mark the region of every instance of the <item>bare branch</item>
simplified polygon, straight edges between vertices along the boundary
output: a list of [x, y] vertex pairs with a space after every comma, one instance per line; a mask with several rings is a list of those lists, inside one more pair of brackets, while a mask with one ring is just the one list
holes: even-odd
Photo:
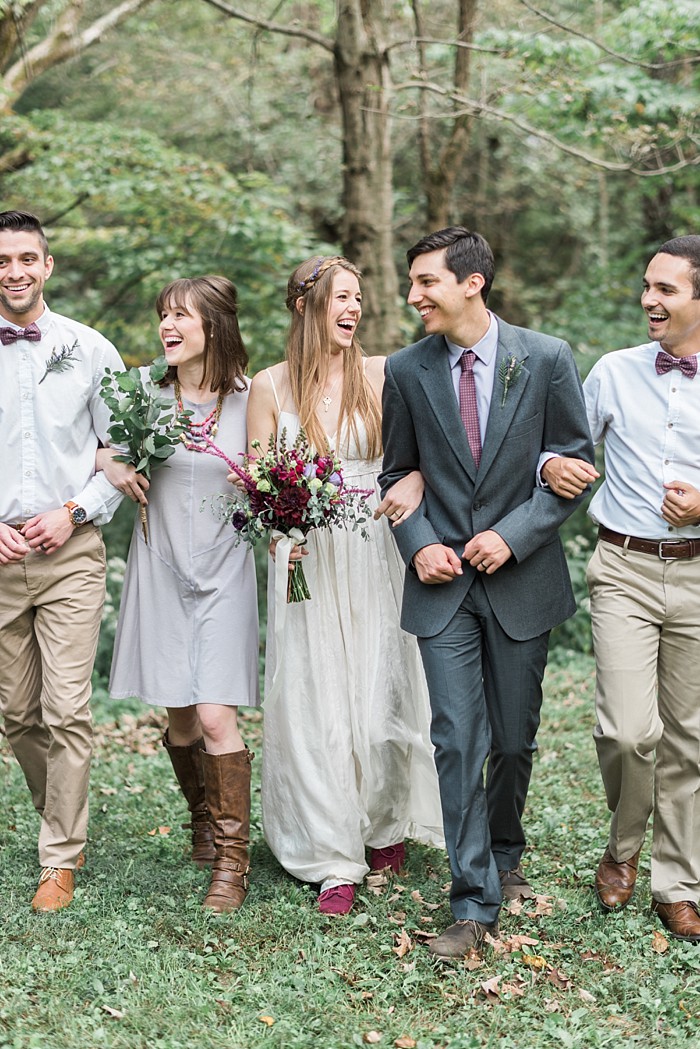
[[592, 44], [600, 50], [619, 61], [649, 71], [660, 71], [675, 66], [691, 63], [700, 62], [700, 54], [658, 63], [649, 63], [631, 58], [610, 48], [591, 36], [566, 24], [560, 22], [551, 15], [537, 7], [528, 0], [520, 0], [520, 3], [543, 20], [571, 35], [578, 37]]
[[496, 55], [502, 57], [508, 57], [512, 49], [503, 47], [497, 48], [487, 47], [470, 42], [453, 39], [449, 40], [438, 38], [419, 36], [397, 40], [387, 45], [386, 52], [403, 47], [413, 47], [420, 44], [435, 44], [448, 46], [486, 54]]
[[290, 26], [253, 16], [236, 8], [222, 0], [202, 0], [206, 3], [230, 17], [247, 23], [261, 29], [276, 33], [304, 39], [319, 46], [332, 53], [334, 49], [334, 42], [326, 37], [309, 29], [299, 26]]
[[4, 74], [2, 85], [9, 101], [18, 98], [30, 83], [46, 70], [71, 58], [102, 38], [105, 32], [121, 23], [152, 0], [125, 0], [81, 31], [78, 26], [84, 0], [69, 0], [48, 35], [33, 47]]
[[[558, 150], [581, 160], [594, 167], [607, 171], [620, 173], [627, 172], [646, 178], [669, 174], [686, 168], [700, 165], [700, 154], [690, 158], [682, 156], [675, 164], [649, 169], [635, 167], [634, 161], [625, 163], [606, 160], [563, 141], [552, 134], [514, 115], [498, 109], [483, 102], [479, 102], [462, 97], [438, 85], [425, 81], [411, 81], [395, 86], [395, 90], [416, 89], [431, 92], [462, 106], [462, 113], [478, 117], [485, 115], [493, 119], [510, 124], [529, 136], [533, 136], [553, 146]], [[452, 110], [443, 118], [453, 120], [461, 111]]]

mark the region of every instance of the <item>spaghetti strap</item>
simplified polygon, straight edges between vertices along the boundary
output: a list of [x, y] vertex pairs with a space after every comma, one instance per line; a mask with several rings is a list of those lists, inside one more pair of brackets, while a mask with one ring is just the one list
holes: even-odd
[[273, 393], [278, 413], [278, 415], [281, 411], [281, 407], [277, 391], [273, 377], [271, 369], [267, 369], [266, 373], [267, 373]]

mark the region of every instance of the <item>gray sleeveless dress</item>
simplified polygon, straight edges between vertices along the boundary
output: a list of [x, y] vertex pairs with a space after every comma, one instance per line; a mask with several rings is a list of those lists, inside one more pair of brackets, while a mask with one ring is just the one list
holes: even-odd
[[[114, 699], [135, 696], [150, 704], [179, 708], [198, 703], [257, 706], [259, 702], [258, 671], [258, 621], [255, 570], [252, 551], [243, 545], [234, 546], [235, 530], [219, 520], [211, 508], [212, 496], [232, 490], [226, 479], [229, 469], [225, 461], [212, 455], [189, 451], [182, 444], [166, 464], [153, 471], [148, 497], [149, 544], [145, 544], [137, 515], [130, 546], [117, 629], [109, 691]], [[247, 390], [226, 396], [215, 441], [232, 461], [240, 461], [246, 448]], [[207, 417], [217, 401], [199, 406], [185, 401], [196, 423]]]

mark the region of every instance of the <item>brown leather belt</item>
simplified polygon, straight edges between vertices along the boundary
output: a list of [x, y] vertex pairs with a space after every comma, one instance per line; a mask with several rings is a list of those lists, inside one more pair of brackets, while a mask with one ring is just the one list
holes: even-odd
[[635, 552], [639, 552], [656, 556], [663, 560], [690, 559], [700, 556], [700, 540], [692, 539], [662, 540], [656, 541], [628, 536], [618, 533], [600, 525], [598, 531], [598, 537], [603, 540], [619, 547], [628, 549]]

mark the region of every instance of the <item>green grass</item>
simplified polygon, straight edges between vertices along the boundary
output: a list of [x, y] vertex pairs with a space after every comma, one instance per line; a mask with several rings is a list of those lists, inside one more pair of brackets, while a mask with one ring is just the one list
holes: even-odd
[[[418, 934], [449, 925], [447, 862], [442, 852], [411, 845], [404, 877], [374, 892], [364, 887], [354, 912], [346, 919], [325, 919], [316, 912], [314, 892], [282, 873], [262, 840], [258, 790], [254, 795], [252, 887], [243, 910], [234, 916], [205, 915], [200, 906], [207, 878], [186, 859], [185, 813], [163, 750], [157, 744], [162, 721], [139, 705], [112, 704], [97, 696], [98, 741], [92, 775], [89, 856], [71, 908], [62, 914], [33, 916], [28, 905], [35, 888], [37, 822], [19, 771], [4, 742], [0, 750], [0, 780], [4, 801], [0, 838], [1, 860], [0, 1045], [20, 1049], [136, 1049], [258, 1049], [337, 1049], [366, 1044], [434, 1049], [655, 1046], [696, 1045], [700, 1028], [700, 947], [666, 940], [649, 912], [648, 842], [643, 854], [640, 883], [631, 906], [620, 915], [604, 917], [596, 907], [591, 887], [595, 866], [605, 844], [607, 821], [592, 740], [592, 662], [580, 656], [566, 668], [551, 670], [527, 818], [531, 846], [526, 857], [527, 870], [539, 895], [536, 904], [502, 916], [500, 949], [488, 951], [481, 965], [443, 966], [430, 960]], [[249, 743], [260, 754], [261, 715], [252, 715], [243, 726]]]

